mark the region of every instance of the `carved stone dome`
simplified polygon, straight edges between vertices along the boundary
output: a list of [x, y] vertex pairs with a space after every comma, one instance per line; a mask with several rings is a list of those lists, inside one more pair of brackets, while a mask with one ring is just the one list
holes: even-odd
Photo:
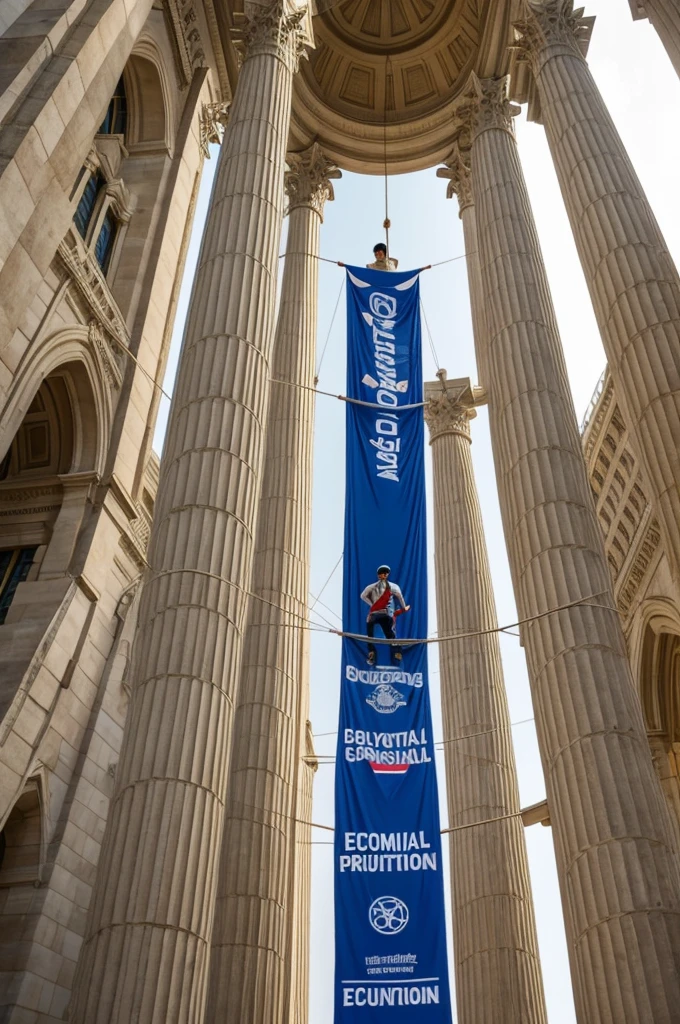
[[[453, 102], [473, 69], [479, 70], [480, 55], [490, 51], [487, 38], [491, 21], [494, 37], [507, 24], [507, 15], [489, 16], [489, 10], [502, 10], [510, 5], [499, 0], [346, 0], [317, 5], [326, 8], [313, 19], [316, 47], [303, 62], [295, 86], [292, 139], [296, 149], [308, 145], [316, 138], [339, 166], [365, 173], [383, 173], [386, 145], [389, 173], [410, 171], [430, 166], [447, 155], [450, 144], [450, 115]], [[501, 73], [492, 59], [492, 73]]]

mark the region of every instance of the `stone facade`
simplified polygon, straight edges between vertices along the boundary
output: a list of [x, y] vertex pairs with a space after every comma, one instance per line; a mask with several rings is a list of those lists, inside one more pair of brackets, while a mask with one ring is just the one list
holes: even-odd
[[[458, 197], [464, 230], [481, 389], [468, 389], [488, 401], [506, 538], [523, 628], [560, 872], [579, 1020], [676, 1021], [679, 1016], [680, 647], [678, 433], [680, 283], [658, 227], [585, 61], [593, 21], [566, 0], [369, 0], [223, 0], [4, 0], [0, 10], [0, 1020], [7, 1023], [208, 1024], [223, 1019], [304, 1024], [307, 1014], [311, 793], [315, 762], [308, 717], [309, 636], [294, 625], [306, 615], [318, 236], [336, 166], [369, 173], [434, 167]], [[511, 987], [527, 1021], [545, 1017], [510, 746], [493, 735], [478, 745], [503, 768], [500, 782], [481, 772], [459, 784], [449, 765], [450, 805], [466, 824], [471, 805], [512, 816], [492, 832], [515, 859], [498, 888], [490, 871], [453, 871], [458, 907], [478, 888], [486, 910], [456, 919], [460, 1021], [470, 1021]], [[580, 445], [550, 296], [513, 135], [512, 118], [522, 101], [544, 125], [611, 364]], [[450, 559], [455, 532], [470, 580], [482, 578], [476, 615], [487, 625], [495, 618], [465, 438], [441, 442], [434, 406], [428, 411], [438, 451], [440, 541]], [[203, 162], [224, 138], [191, 304], [162, 464], [150, 450]], [[456, 704], [454, 658], [445, 710], [450, 734], [462, 737], [482, 707], [502, 733], [508, 724], [496, 647], [480, 648], [475, 709]], [[680, 32], [676, 0], [630, 0], [633, 17], [649, 17], [679, 69]], [[442, 622], [462, 622], [457, 583], [442, 573], [438, 585]], [[275, 322], [278, 241], [288, 207], [290, 231], [278, 329]], [[456, 848], [474, 859], [485, 824], [478, 819]], [[467, 497], [461, 506], [446, 497], [459, 484]]]
[[614, 389], [610, 373], [606, 372], [597, 389], [583, 432], [583, 445], [588, 474], [604, 539], [604, 544], [618, 610], [621, 618], [636, 687], [640, 697], [652, 755], [680, 837], [680, 718], [678, 714], [678, 695], [680, 691], [680, 613], [675, 586], [657, 518]]
[[6, 1022], [61, 1021], [69, 1002], [117, 770], [130, 695], [130, 659], [158, 483], [158, 461], [151, 444], [202, 165], [203, 110], [225, 98], [214, 65], [205, 16], [200, 8], [190, 26], [204, 53], [180, 59], [190, 42], [184, 20], [169, 17], [171, 5], [114, 2], [100, 7], [63, 0], [57, 4], [4, 3], [0, 15], [0, 323], [0, 579], [3, 585], [0, 637], [0, 814], [6, 846], [0, 873], [1, 939], [0, 1018]]

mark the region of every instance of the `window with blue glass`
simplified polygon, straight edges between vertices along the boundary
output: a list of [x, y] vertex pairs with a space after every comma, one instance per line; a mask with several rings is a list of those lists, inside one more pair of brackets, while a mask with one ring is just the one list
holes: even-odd
[[125, 135], [127, 124], [127, 102], [123, 77], [121, 77], [109, 104], [106, 115], [99, 129], [98, 134], [102, 134], [109, 135], [114, 134]]
[[95, 257], [104, 274], [106, 274], [109, 268], [117, 229], [117, 223], [115, 218], [111, 212], [107, 211], [102, 224], [94, 249]]
[[88, 228], [91, 222], [97, 203], [98, 196], [105, 184], [104, 177], [98, 172], [94, 172], [90, 177], [86, 185], [74, 215], [74, 222], [77, 229], [83, 239], [86, 238]]
[[25, 581], [31, 568], [37, 547], [30, 547], [26, 548], [0, 551], [0, 626], [4, 623], [17, 588], [20, 583]]

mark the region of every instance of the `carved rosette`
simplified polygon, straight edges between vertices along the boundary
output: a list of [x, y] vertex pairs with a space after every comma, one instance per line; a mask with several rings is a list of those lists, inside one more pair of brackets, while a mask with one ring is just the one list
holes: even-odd
[[230, 102], [215, 102], [213, 103], [203, 103], [199, 120], [199, 141], [201, 150], [206, 158], [210, 158], [209, 144], [221, 144], [228, 121]]
[[464, 148], [471, 145], [475, 138], [485, 131], [490, 129], [503, 130], [514, 136], [513, 118], [520, 112], [520, 107], [509, 101], [509, 75], [496, 79], [481, 79], [472, 71], [462, 98], [456, 109], [456, 116], [460, 124], [457, 139]]
[[519, 62], [530, 64], [536, 76], [544, 64], [555, 55], [570, 55], [585, 59], [595, 17], [584, 17], [584, 8], [574, 9], [573, 0], [524, 0], [525, 18], [513, 25], [515, 41], [512, 47]]
[[333, 163], [328, 160], [318, 143], [314, 144], [304, 152], [288, 154], [287, 161], [289, 169], [285, 175], [284, 184], [285, 192], [288, 198], [288, 212], [298, 207], [308, 207], [314, 210], [322, 220], [325, 202], [334, 199], [334, 192], [331, 180], [341, 178], [341, 172]]
[[473, 205], [474, 201], [473, 197], [471, 179], [470, 146], [464, 146], [462, 134], [455, 143], [452, 151], [445, 161], [445, 166], [437, 169], [437, 177], [448, 179], [449, 183], [447, 187], [447, 198], [452, 198], [454, 194], [458, 196], [459, 208], [461, 216], [464, 209]]
[[307, 6], [294, 7], [291, 0], [274, 0], [254, 10], [248, 20], [240, 46], [242, 62], [254, 56], [263, 54], [274, 56], [283, 62], [292, 72], [297, 72], [300, 59], [305, 53], [305, 49], [310, 43], [303, 26], [307, 11]]
[[424, 417], [430, 431], [430, 444], [442, 436], [449, 434], [460, 435], [470, 442], [470, 420], [477, 416], [474, 407], [463, 404], [458, 400], [457, 396], [442, 392], [441, 397], [430, 396], [430, 401], [424, 405]]

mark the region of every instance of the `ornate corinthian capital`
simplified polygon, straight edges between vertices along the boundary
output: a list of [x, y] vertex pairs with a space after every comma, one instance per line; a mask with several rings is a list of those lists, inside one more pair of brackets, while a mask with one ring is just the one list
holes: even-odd
[[594, 22], [594, 17], [584, 17], [584, 8], [574, 9], [573, 0], [524, 0], [525, 17], [513, 25], [515, 40], [513, 48], [519, 61], [529, 63], [536, 74], [551, 57], [563, 54], [575, 55], [583, 59], [586, 55]]
[[438, 381], [425, 383], [424, 390], [426, 402], [424, 409], [424, 417], [430, 431], [430, 443], [447, 434], [456, 434], [470, 440], [470, 420], [476, 416], [475, 406], [485, 399], [482, 389], [474, 388], [468, 378], [457, 379], [451, 381], [447, 380], [446, 371], [441, 370], [437, 372]]
[[244, 62], [250, 57], [261, 54], [273, 55], [283, 62], [295, 72], [298, 68], [300, 59], [310, 42], [303, 25], [307, 12], [307, 6], [296, 6], [293, 0], [269, 0], [265, 4], [252, 9], [243, 36], [241, 47]]
[[466, 207], [474, 204], [471, 181], [470, 147], [464, 145], [463, 139], [461, 135], [454, 144], [453, 150], [444, 162], [446, 166], [438, 168], [436, 173], [438, 177], [448, 179], [449, 183], [447, 187], [447, 198], [451, 199], [455, 193], [458, 197], [459, 209], [461, 214]]
[[520, 107], [509, 101], [509, 75], [496, 79], [481, 79], [472, 71], [462, 97], [456, 108], [456, 116], [460, 124], [457, 140], [463, 149], [471, 145], [475, 138], [483, 132], [490, 129], [500, 129], [514, 135], [512, 118], [520, 112]]
[[337, 179], [341, 177], [341, 171], [325, 157], [324, 151], [315, 143], [304, 152], [288, 154], [287, 160], [289, 168], [285, 175], [285, 191], [289, 201], [289, 211], [297, 207], [306, 206], [314, 210], [322, 220], [325, 201], [334, 199], [334, 192], [330, 179]]
[[200, 145], [202, 151], [206, 157], [210, 158], [209, 143], [220, 144], [227, 124], [230, 105], [229, 102], [203, 103], [199, 121]]

